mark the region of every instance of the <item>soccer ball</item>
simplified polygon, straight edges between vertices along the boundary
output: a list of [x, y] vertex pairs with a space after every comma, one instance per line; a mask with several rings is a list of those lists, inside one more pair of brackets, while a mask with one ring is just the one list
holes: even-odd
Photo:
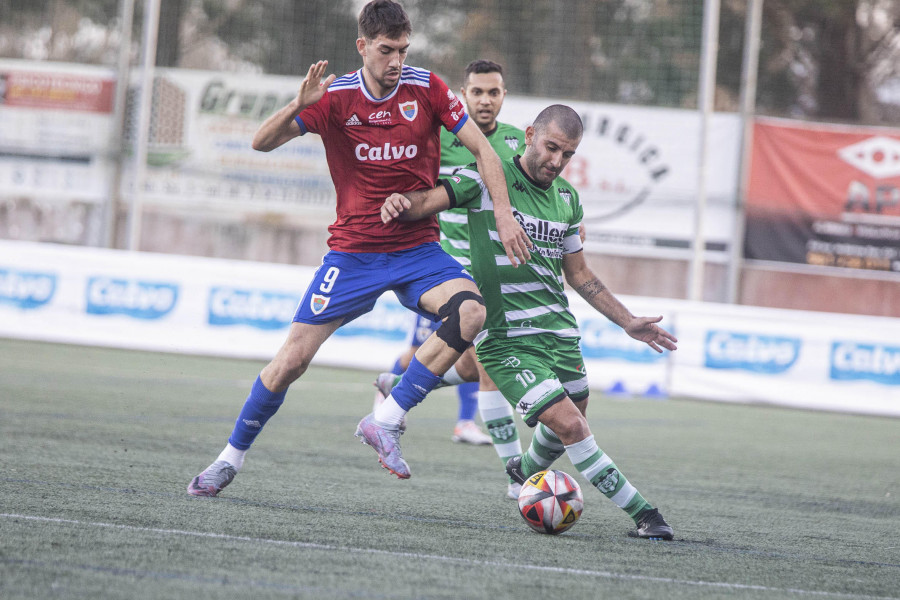
[[555, 535], [566, 531], [576, 523], [583, 510], [583, 496], [579, 485], [570, 475], [558, 470], [545, 470], [537, 473], [528, 478], [523, 485], [518, 500], [519, 511], [528, 525], [536, 532]]

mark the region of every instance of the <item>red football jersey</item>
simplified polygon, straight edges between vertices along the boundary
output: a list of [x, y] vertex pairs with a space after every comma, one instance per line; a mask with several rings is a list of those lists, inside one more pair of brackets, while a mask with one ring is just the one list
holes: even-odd
[[389, 194], [432, 188], [436, 185], [440, 160], [440, 126], [457, 133], [468, 118], [461, 103], [443, 81], [427, 70], [403, 65], [399, 82], [393, 91], [383, 98], [374, 98], [364, 84], [361, 70], [337, 78], [318, 102], [302, 111], [296, 118], [302, 133], [311, 132], [321, 135], [337, 196], [335, 221], [330, 227], [329, 247], [334, 250], [349, 252], [387, 252], [405, 249], [440, 238], [435, 217], [412, 222], [393, 221], [386, 225], [381, 222], [380, 209]]

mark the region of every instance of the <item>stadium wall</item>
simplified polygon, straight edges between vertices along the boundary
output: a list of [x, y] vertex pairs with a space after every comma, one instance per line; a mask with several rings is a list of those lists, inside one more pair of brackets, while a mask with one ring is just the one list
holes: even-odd
[[[0, 337], [156, 351], [262, 359], [271, 358], [280, 346], [314, 269], [309, 267], [8, 241], [0, 241]], [[664, 315], [663, 324], [679, 338], [678, 352], [658, 354], [627, 336], [574, 295], [571, 307], [582, 329], [582, 348], [591, 388], [601, 393], [642, 395], [658, 398], [674, 395], [715, 401], [774, 404], [792, 407], [900, 417], [900, 320], [784, 310], [628, 296], [622, 298], [635, 314]], [[390, 293], [381, 298], [372, 312], [342, 328], [324, 345], [314, 361], [318, 364], [377, 370], [387, 369], [392, 358], [403, 349], [413, 316]]]
[[[143, 251], [316, 266], [326, 249], [326, 226], [333, 218], [334, 191], [318, 136], [304, 136], [269, 154], [252, 151], [249, 141], [262, 119], [296, 93], [297, 78], [177, 69], [157, 69], [147, 175], [143, 183], [138, 248]], [[761, 118], [756, 128], [750, 196], [752, 253], [741, 263], [737, 302], [746, 305], [900, 317], [900, 163], [896, 160], [900, 137], [897, 129], [829, 126]], [[112, 140], [114, 72], [106, 68], [0, 59], [0, 80], [6, 81], [6, 93], [0, 101], [0, 238], [91, 246], [127, 247], [129, 238], [128, 200], [135, 190], [132, 160], [121, 159], [120, 140]], [[564, 176], [580, 191], [587, 222], [586, 257], [593, 268], [617, 293], [668, 298], [688, 297], [698, 165], [699, 115], [694, 111], [571, 101], [585, 120], [585, 137]], [[702, 235], [706, 245], [702, 299], [719, 303], [730, 299], [728, 272], [735, 229], [740, 127], [737, 114], [716, 114], [708, 131], [713, 152], [706, 172], [709, 201]], [[501, 119], [524, 128], [554, 98], [507, 97]], [[117, 163], [124, 167], [122, 185], [115, 187]], [[855, 234], [833, 235], [852, 226]]]

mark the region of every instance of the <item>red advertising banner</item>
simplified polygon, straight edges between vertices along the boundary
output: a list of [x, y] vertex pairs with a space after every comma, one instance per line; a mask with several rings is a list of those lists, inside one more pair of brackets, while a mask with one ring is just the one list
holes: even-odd
[[748, 259], [783, 261], [807, 264], [900, 272], [900, 129], [815, 124], [771, 119], [758, 119], [754, 125], [749, 187], [747, 197], [747, 220], [745, 255]]
[[111, 79], [89, 76], [70, 75], [38, 71], [14, 71], [0, 72], [0, 104], [11, 107], [22, 107], [105, 113], [112, 113], [115, 81]]

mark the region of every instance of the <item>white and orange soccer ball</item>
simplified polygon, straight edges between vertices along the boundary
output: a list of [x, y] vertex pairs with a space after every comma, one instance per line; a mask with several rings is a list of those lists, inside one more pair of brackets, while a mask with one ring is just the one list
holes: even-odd
[[547, 470], [536, 473], [527, 479], [523, 485], [518, 500], [519, 509], [522, 516], [531, 528], [537, 532], [555, 535], [566, 531], [576, 523], [583, 511], [583, 496], [579, 485], [570, 475], [558, 470]]

